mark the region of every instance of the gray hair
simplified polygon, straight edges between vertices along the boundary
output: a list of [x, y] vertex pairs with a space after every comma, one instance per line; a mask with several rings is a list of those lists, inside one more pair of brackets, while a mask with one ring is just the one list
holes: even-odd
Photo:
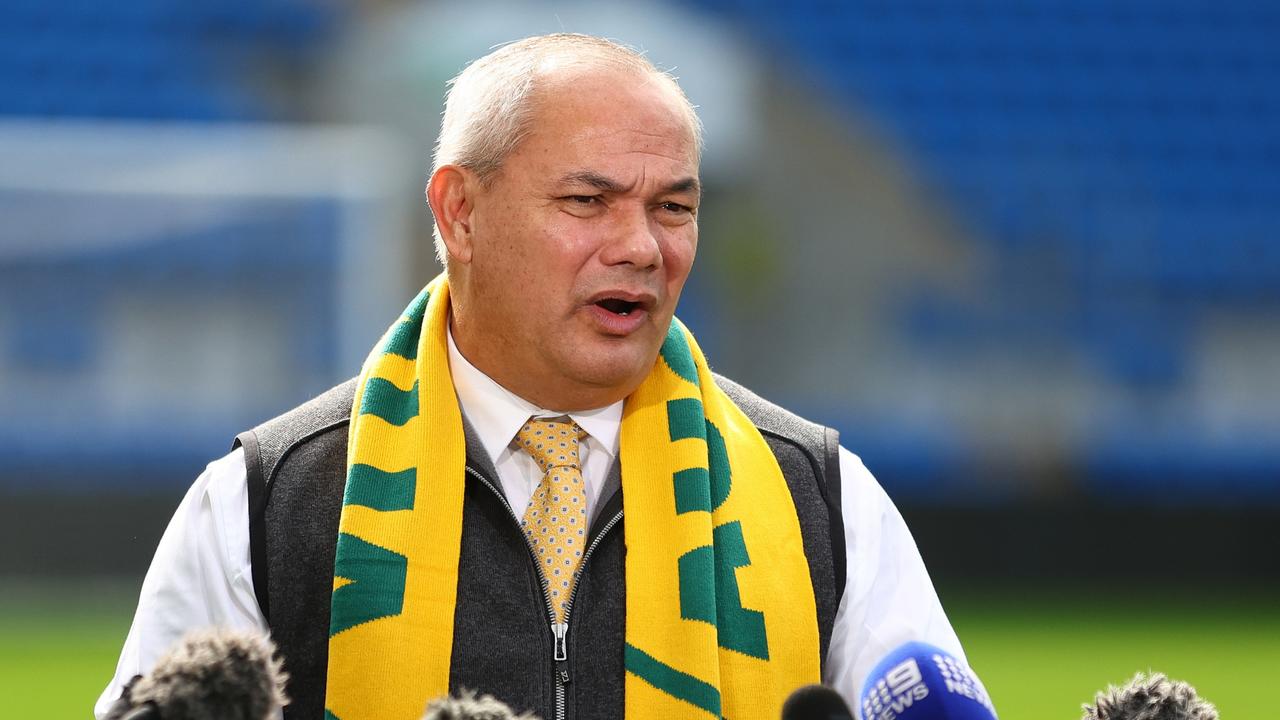
[[1212, 704], [1198, 697], [1196, 690], [1185, 682], [1171, 680], [1159, 672], [1147, 677], [1139, 673], [1121, 688], [1110, 686], [1106, 691], [1097, 693], [1094, 706], [1083, 705], [1085, 711], [1082, 720], [1219, 720], [1217, 710]]
[[[557, 33], [527, 38], [507, 44], [470, 64], [449, 83], [440, 132], [434, 154], [432, 172], [445, 165], [456, 165], [474, 172], [482, 182], [488, 181], [531, 130], [536, 84], [551, 70], [566, 67], [609, 67], [655, 78], [673, 89], [692, 132], [699, 154], [702, 146], [702, 126], [695, 109], [672, 75], [657, 68], [639, 51], [606, 39], [576, 33]], [[448, 257], [436, 228], [436, 250], [442, 265]]]

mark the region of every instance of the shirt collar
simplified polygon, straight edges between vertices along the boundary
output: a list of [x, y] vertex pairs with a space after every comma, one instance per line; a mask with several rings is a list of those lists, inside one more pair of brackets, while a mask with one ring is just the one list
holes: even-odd
[[619, 401], [602, 408], [568, 413], [539, 407], [518, 396], [500, 385], [469, 362], [456, 347], [450, 327], [447, 337], [451, 376], [461, 409], [470, 421], [489, 457], [494, 463], [530, 417], [558, 417], [567, 415], [595, 440], [611, 459], [616, 456], [624, 401]]

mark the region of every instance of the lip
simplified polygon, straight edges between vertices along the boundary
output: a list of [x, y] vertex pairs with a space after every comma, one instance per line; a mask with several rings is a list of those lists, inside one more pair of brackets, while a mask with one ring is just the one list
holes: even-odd
[[649, 314], [647, 310], [639, 307], [624, 316], [611, 312], [594, 304], [587, 306], [587, 313], [598, 330], [607, 335], [623, 337], [630, 335], [642, 327], [647, 321]]
[[[621, 290], [610, 290], [597, 293], [591, 296], [585, 305], [588, 316], [599, 331], [607, 335], [623, 337], [634, 333], [647, 323], [651, 310], [656, 304], [656, 296], [650, 293]], [[601, 301], [610, 298], [636, 303], [636, 307], [625, 316], [614, 313], [596, 304]]]
[[656, 296], [652, 293], [641, 291], [631, 291], [619, 289], [599, 291], [588, 298], [586, 304], [594, 306], [598, 302], [608, 299], [617, 299], [638, 304], [640, 310], [651, 311], [656, 302]]

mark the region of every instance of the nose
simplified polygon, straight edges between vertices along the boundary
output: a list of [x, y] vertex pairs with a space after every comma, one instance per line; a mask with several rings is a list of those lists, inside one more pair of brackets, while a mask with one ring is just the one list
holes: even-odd
[[646, 270], [657, 270], [663, 266], [662, 242], [661, 236], [662, 228], [640, 208], [635, 211], [622, 214], [609, 230], [610, 236], [601, 253], [601, 261], [607, 265], [630, 265], [637, 269]]

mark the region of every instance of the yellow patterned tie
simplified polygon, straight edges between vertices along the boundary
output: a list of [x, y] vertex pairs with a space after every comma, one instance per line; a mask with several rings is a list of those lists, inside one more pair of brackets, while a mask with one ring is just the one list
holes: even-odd
[[569, 599], [573, 580], [585, 548], [587, 519], [585, 487], [579, 464], [579, 440], [587, 434], [577, 424], [565, 419], [531, 419], [516, 435], [517, 442], [538, 464], [544, 475], [534, 492], [523, 518], [522, 527], [537, 556], [548, 584], [549, 598], [558, 623], [565, 623], [565, 606]]

